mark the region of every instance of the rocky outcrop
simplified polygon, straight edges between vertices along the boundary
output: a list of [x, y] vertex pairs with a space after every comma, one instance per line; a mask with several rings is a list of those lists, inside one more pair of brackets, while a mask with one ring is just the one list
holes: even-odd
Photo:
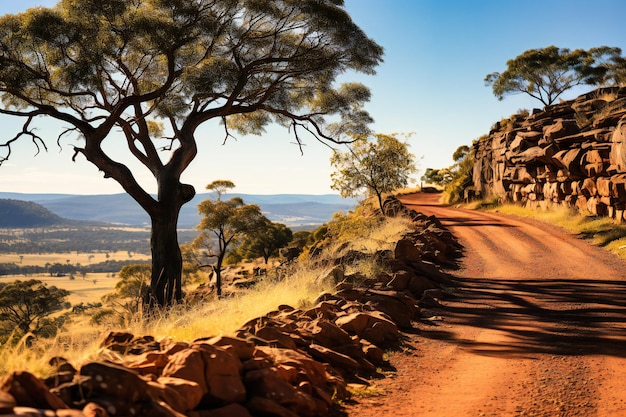
[[534, 110], [530, 116], [519, 114], [497, 124], [487, 136], [481, 138], [474, 144], [475, 164], [473, 174], [473, 192], [480, 197], [497, 196], [502, 200], [516, 202], [532, 208], [546, 208], [552, 206], [563, 206], [575, 208], [596, 215], [610, 216], [620, 223], [626, 220], [626, 88], [603, 88], [581, 96], [576, 99], [547, 107], [543, 110]]
[[50, 360], [58, 371], [44, 381], [27, 372], [16, 372], [0, 381], [0, 415], [45, 416], [133, 416], [193, 417], [246, 416], [310, 417], [326, 416], [335, 402], [349, 397], [348, 382], [367, 384], [368, 379], [379, 375], [377, 369], [385, 365], [384, 349], [401, 346], [404, 330], [412, 329], [412, 322], [420, 317], [421, 305], [429, 305], [440, 296], [438, 285], [449, 280], [437, 265], [456, 256], [459, 246], [436, 218], [409, 211], [392, 197], [385, 204], [386, 215], [410, 215], [415, 225], [414, 230], [397, 243], [395, 250], [376, 254], [377, 259], [388, 266], [388, 272], [367, 280], [360, 280], [347, 274], [338, 260], [327, 260], [333, 268], [318, 278], [336, 283], [336, 292], [321, 295], [313, 307], [304, 310], [285, 305], [243, 324], [234, 336], [204, 337], [191, 342], [175, 342], [113, 331], [103, 338], [101, 359], [76, 367], [67, 360], [57, 357]]

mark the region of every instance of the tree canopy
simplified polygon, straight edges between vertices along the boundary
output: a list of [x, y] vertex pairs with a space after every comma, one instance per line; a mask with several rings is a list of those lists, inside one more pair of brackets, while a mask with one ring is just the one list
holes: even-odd
[[[223, 262], [230, 247], [238, 242], [243, 236], [254, 233], [269, 223], [258, 205], [246, 204], [238, 196], [225, 201], [221, 200], [205, 200], [199, 204], [198, 209], [203, 216], [198, 228], [201, 232], [191, 245], [195, 248], [202, 250], [204, 258], [215, 258], [215, 264], [212, 265], [215, 276], [217, 295], [221, 297], [221, 274]], [[217, 241], [217, 248], [214, 242]]]
[[348, 146], [348, 151], [342, 152], [336, 151], [331, 158], [331, 165], [337, 170], [331, 174], [332, 183], [331, 188], [338, 190], [343, 197], [356, 197], [364, 191], [377, 198], [381, 211], [383, 194], [408, 186], [410, 177], [416, 170], [414, 155], [409, 152], [407, 143], [399, 140], [393, 136], [381, 134], [377, 134], [369, 140], [359, 140]]
[[65, 298], [69, 295], [68, 291], [54, 287], [48, 287], [38, 280], [32, 280], [22, 281], [16, 280], [15, 282], [6, 284], [0, 284], [0, 321], [5, 321], [10, 323], [24, 334], [32, 331], [37, 332], [40, 328], [43, 319], [51, 314], [64, 308]]
[[246, 234], [241, 241], [236, 250], [238, 256], [242, 259], [252, 259], [262, 257], [266, 265], [270, 258], [278, 256], [280, 249], [287, 246], [293, 240], [293, 231], [283, 224], [268, 221], [252, 233]]
[[621, 48], [603, 46], [586, 50], [580, 49], [572, 50], [551, 46], [544, 48], [527, 50], [515, 58], [507, 61], [507, 68], [503, 73], [495, 72], [487, 75], [485, 81], [487, 85], [491, 85], [495, 96], [501, 100], [508, 94], [525, 93], [547, 105], [553, 104], [559, 96], [569, 89], [579, 85], [599, 85], [607, 83], [620, 83], [624, 81], [624, 60], [621, 56]]
[[[10, 158], [15, 141], [30, 140], [38, 150], [48, 149], [50, 139], [62, 145], [68, 136], [73, 137], [74, 160], [81, 156], [95, 165], [108, 178], [113, 178], [150, 215], [152, 223], [152, 274], [150, 292], [156, 305], [167, 305], [182, 298], [181, 283], [182, 258], [175, 233], [180, 208], [196, 194], [193, 186], [181, 183], [181, 176], [198, 152], [196, 130], [211, 119], [223, 122], [225, 140], [235, 131], [245, 134], [262, 134], [264, 127], [273, 122], [289, 128], [300, 146], [306, 133], [321, 141], [341, 142], [367, 133], [371, 118], [362, 106], [371, 97], [368, 89], [360, 83], [336, 84], [340, 74], [354, 71], [372, 75], [384, 51], [351, 20], [341, 0], [62, 0], [54, 8], [38, 8], [0, 18], [0, 113], [23, 119], [22, 129], [0, 143], [0, 163]], [[116, 158], [111, 151], [123, 149], [155, 178], [156, 196], [139, 184], [130, 164]], [[51, 139], [36, 130], [37, 121], [44, 116], [63, 122], [67, 127]]]
[[457, 202], [463, 199], [466, 188], [470, 187], [472, 183], [473, 168], [475, 160], [474, 156], [473, 149], [466, 145], [462, 145], [457, 148], [452, 156], [455, 163], [448, 167], [439, 169], [427, 168], [421, 179], [429, 183], [442, 186], [444, 191], [444, 197], [443, 199], [445, 203], [452, 203]]

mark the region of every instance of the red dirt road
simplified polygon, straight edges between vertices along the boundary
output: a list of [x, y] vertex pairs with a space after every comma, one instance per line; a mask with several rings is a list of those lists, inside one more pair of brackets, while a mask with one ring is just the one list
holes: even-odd
[[427, 311], [434, 316], [418, 325], [417, 334], [409, 336], [413, 349], [391, 355], [391, 363], [397, 369], [386, 378], [373, 383], [372, 396], [356, 398], [359, 403], [345, 406], [346, 416], [385, 417], [431, 416], [446, 417], [481, 416], [626, 416], [626, 263], [599, 248], [590, 245], [558, 229], [540, 223], [502, 215], [444, 207], [437, 204], [438, 194], [416, 194], [400, 198], [406, 206], [429, 215], [434, 214], [450, 229], [464, 247], [459, 270], [450, 271], [459, 281], [452, 294], [441, 302], [443, 307]]

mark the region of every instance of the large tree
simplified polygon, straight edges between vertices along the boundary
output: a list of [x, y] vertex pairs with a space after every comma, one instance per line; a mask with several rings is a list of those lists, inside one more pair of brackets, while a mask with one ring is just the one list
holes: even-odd
[[[382, 48], [364, 34], [348, 15], [341, 0], [63, 0], [53, 8], [39, 8], [0, 18], [0, 113], [24, 119], [21, 130], [1, 143], [0, 163], [9, 158], [16, 140], [31, 140], [38, 149], [47, 148], [49, 141], [34, 129], [40, 117], [61, 120], [68, 127], [55, 137], [59, 144], [66, 134], [77, 136], [73, 159], [82, 156], [119, 184], [151, 216], [152, 273], [150, 291], [153, 304], [164, 306], [180, 299], [182, 261], [176, 231], [180, 208], [195, 196], [194, 186], [181, 183], [181, 175], [197, 155], [197, 128], [214, 118], [223, 122], [226, 139], [234, 129], [245, 134], [260, 134], [270, 122], [288, 127], [299, 144], [305, 131], [320, 141], [342, 142], [345, 138], [366, 134], [370, 118], [361, 105], [369, 99], [369, 89], [357, 83], [336, 84], [337, 77], [348, 70], [371, 74], [381, 60]], [[139, 184], [129, 164], [115, 158], [110, 150], [124, 148], [155, 177], [156, 198]]]
[[409, 152], [407, 143], [401, 141], [394, 136], [377, 134], [370, 140], [360, 140], [348, 146], [348, 150], [344, 152], [335, 151], [331, 159], [331, 165], [337, 170], [331, 174], [332, 183], [331, 188], [338, 190], [343, 197], [355, 197], [364, 191], [370, 195], [376, 197], [382, 212], [383, 194], [408, 186], [410, 177], [416, 170], [414, 155]]
[[503, 73], [496, 72], [486, 75], [485, 83], [492, 86], [494, 95], [501, 100], [508, 94], [525, 93], [547, 105], [553, 104], [562, 93], [578, 85], [599, 85], [610, 81], [619, 82], [617, 72], [621, 69], [621, 48], [603, 46], [586, 50], [580, 49], [572, 50], [551, 46], [544, 48], [527, 50], [515, 58], [507, 61], [507, 68]]

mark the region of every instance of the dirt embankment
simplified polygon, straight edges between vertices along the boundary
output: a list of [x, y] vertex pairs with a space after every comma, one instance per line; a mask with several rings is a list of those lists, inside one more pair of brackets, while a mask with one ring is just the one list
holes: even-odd
[[430, 310], [432, 317], [421, 322], [415, 335], [411, 336], [412, 349], [394, 355], [390, 360], [396, 369], [388, 378], [378, 381], [370, 391], [374, 396], [360, 398], [358, 404], [348, 405], [346, 411], [349, 416], [369, 417], [438, 416], [626, 416], [626, 390], [623, 385], [626, 361], [626, 263], [603, 251], [560, 230], [543, 224], [511, 217], [439, 206], [435, 194], [415, 194], [401, 199], [410, 208], [440, 218], [465, 247], [459, 270], [451, 271], [458, 281], [441, 306]]

